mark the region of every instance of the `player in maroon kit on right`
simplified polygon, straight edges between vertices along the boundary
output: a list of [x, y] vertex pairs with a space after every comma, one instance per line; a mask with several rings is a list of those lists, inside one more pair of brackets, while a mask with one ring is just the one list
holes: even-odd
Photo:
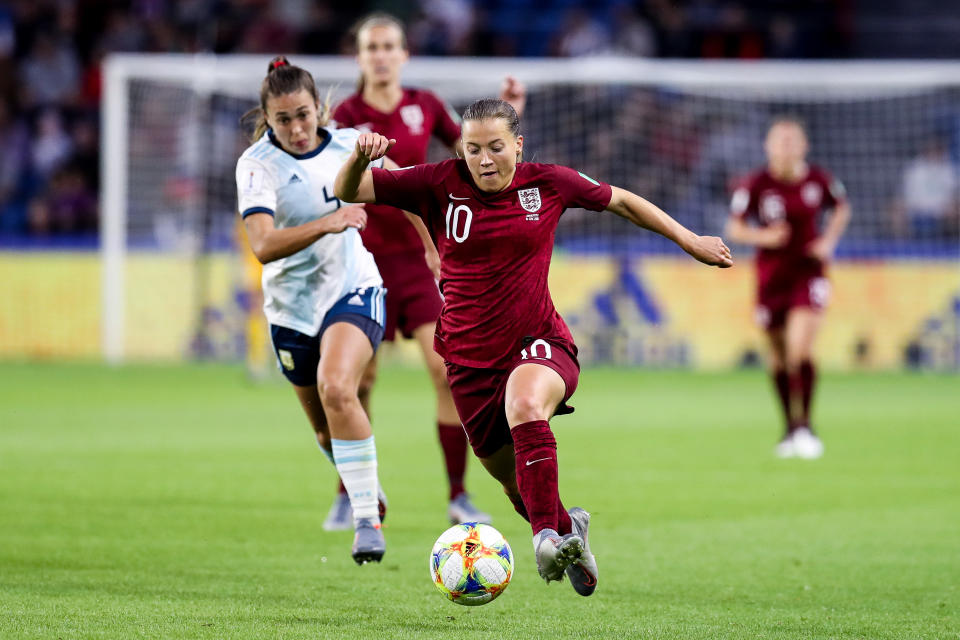
[[[439, 266], [432, 240], [421, 237], [400, 210], [393, 207], [372, 205], [366, 208], [367, 224], [362, 234], [365, 247], [373, 254], [387, 290], [384, 341], [393, 341], [396, 333], [415, 339], [420, 347], [436, 393], [437, 432], [443, 455], [449, 491], [447, 515], [452, 522], [476, 521], [490, 523], [490, 516], [475, 507], [465, 488], [468, 443], [451, 396], [442, 360], [432, 349], [433, 335], [442, 304], [435, 277], [439, 277]], [[362, 20], [356, 30], [357, 61], [362, 72], [358, 90], [334, 108], [333, 117], [338, 125], [376, 132], [397, 140], [388, 157], [401, 167], [426, 162], [430, 141], [434, 136], [453, 150], [460, 136], [460, 116], [430, 91], [402, 87], [400, 73], [409, 56], [402, 24], [388, 14], [376, 13]], [[323, 526], [328, 530], [352, 528], [349, 502], [342, 487]], [[524, 87], [514, 79], [507, 77], [501, 95], [521, 113], [525, 100]], [[369, 414], [371, 393], [378, 363], [374, 357], [361, 383], [360, 400]]]
[[[823, 452], [823, 444], [810, 428], [810, 409], [815, 380], [813, 345], [830, 292], [825, 269], [850, 218], [850, 210], [842, 184], [821, 168], [807, 163], [808, 141], [802, 125], [792, 118], [781, 118], [772, 123], [764, 143], [768, 166], [752, 174], [734, 193], [726, 233], [733, 241], [757, 247], [757, 321], [766, 332], [769, 341], [771, 373], [785, 417], [785, 433], [775, 452], [780, 457], [819, 458]], [[818, 231], [817, 216], [823, 210], [832, 211], [822, 234]]]
[[573, 411], [567, 404], [578, 384], [579, 368], [572, 336], [553, 304], [546, 284], [556, 227], [563, 210], [574, 207], [610, 211], [673, 240], [700, 262], [723, 267], [732, 266], [731, 254], [720, 238], [698, 236], [641, 197], [561, 166], [520, 162], [523, 143], [515, 110], [502, 100], [488, 99], [472, 103], [463, 114], [462, 142], [464, 158], [388, 171], [367, 170], [368, 163], [383, 156], [394, 142], [378, 134], [361, 134], [355, 149], [338, 174], [334, 187], [337, 197], [349, 202], [386, 203], [420, 215], [439, 249], [444, 302], [433, 347], [445, 359], [451, 391], [474, 452], [491, 475], [500, 482], [517, 511], [531, 523], [539, 575], [549, 582], [567, 576], [578, 594], [591, 596], [597, 584], [597, 566], [586, 537], [590, 515], [578, 506], [566, 511], [559, 497], [556, 443], [548, 422], [553, 415]]

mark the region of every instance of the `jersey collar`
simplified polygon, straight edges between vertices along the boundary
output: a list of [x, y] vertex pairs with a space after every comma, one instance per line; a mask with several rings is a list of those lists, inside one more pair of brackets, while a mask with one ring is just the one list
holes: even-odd
[[285, 153], [298, 160], [308, 159], [316, 156], [323, 151], [332, 139], [332, 134], [322, 127], [318, 127], [318, 134], [322, 139], [318, 146], [313, 150], [303, 154], [298, 154], [292, 153], [283, 148], [274, 135], [273, 130], [268, 127], [267, 134], [272, 144]]

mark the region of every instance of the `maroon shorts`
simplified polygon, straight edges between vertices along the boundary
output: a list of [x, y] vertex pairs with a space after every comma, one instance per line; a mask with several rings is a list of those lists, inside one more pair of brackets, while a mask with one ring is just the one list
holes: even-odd
[[413, 337], [413, 331], [423, 325], [435, 325], [439, 317], [443, 302], [433, 275], [427, 265], [422, 251], [375, 255], [375, 260], [387, 290], [386, 301], [386, 320], [383, 340], [390, 341], [394, 340], [397, 329], [408, 339]]
[[522, 364], [537, 363], [557, 371], [565, 383], [565, 394], [555, 413], [561, 415], [574, 412], [566, 402], [574, 393], [578, 383], [580, 367], [576, 357], [561, 343], [550, 340], [535, 340], [524, 349], [527, 354], [519, 353], [506, 369], [473, 368], [446, 362], [447, 376], [455, 405], [475, 454], [481, 458], [488, 457], [505, 445], [513, 443], [505, 411], [505, 400], [507, 381], [513, 370]]
[[825, 277], [818, 277], [798, 278], [790, 286], [773, 291], [760, 291], [756, 311], [756, 321], [760, 327], [767, 331], [771, 331], [784, 328], [789, 311], [794, 308], [805, 307], [820, 312], [828, 305], [831, 290], [829, 280]]

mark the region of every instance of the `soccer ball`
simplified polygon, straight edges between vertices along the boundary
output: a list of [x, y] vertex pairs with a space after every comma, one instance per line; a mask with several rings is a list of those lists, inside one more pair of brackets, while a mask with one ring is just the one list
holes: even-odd
[[503, 536], [492, 526], [471, 522], [455, 525], [442, 533], [433, 547], [429, 561], [431, 578], [438, 589], [450, 600], [460, 605], [475, 606], [485, 604], [496, 598], [507, 586], [513, 574], [514, 566], [512, 550]]

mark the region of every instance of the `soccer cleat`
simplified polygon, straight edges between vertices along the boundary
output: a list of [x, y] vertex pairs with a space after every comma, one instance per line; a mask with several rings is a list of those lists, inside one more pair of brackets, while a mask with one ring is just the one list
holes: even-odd
[[583, 509], [578, 507], [573, 507], [568, 512], [572, 521], [574, 533], [568, 535], [578, 535], [583, 541], [582, 553], [579, 559], [568, 566], [565, 570], [566, 575], [577, 593], [583, 596], [590, 596], [596, 588], [598, 579], [598, 570], [596, 560], [590, 549], [588, 539], [588, 528], [591, 515]]
[[385, 552], [385, 542], [380, 523], [375, 521], [371, 518], [365, 518], [357, 521], [355, 529], [355, 536], [352, 548], [352, 556], [359, 566], [369, 562], [380, 562]]
[[797, 455], [793, 438], [792, 433], [785, 436], [775, 447], [775, 456], [782, 459], [792, 458]]
[[349, 498], [346, 493], [339, 493], [338, 492], [325, 520], [322, 525], [323, 530], [328, 531], [334, 531], [349, 530], [352, 526], [352, 510]]
[[543, 529], [533, 537], [533, 542], [539, 575], [547, 582], [562, 580], [566, 568], [579, 560], [583, 552], [583, 541], [578, 534], [569, 534], [562, 537], [553, 529]]
[[[323, 530], [328, 531], [339, 531], [351, 529], [353, 525], [352, 508], [347, 494], [343, 493], [338, 493], [334, 501], [322, 526]], [[378, 486], [378, 510], [381, 524], [385, 518], [388, 504], [387, 499], [382, 487]]]
[[824, 447], [820, 439], [807, 427], [800, 427], [794, 431], [792, 438], [795, 454], [797, 457], [805, 459], [816, 459], [821, 457], [824, 452]]
[[490, 524], [492, 520], [491, 516], [487, 513], [481, 511], [474, 506], [467, 493], [462, 492], [450, 501], [448, 508], [448, 517], [452, 525], [468, 522], [472, 522], [486, 524]]

